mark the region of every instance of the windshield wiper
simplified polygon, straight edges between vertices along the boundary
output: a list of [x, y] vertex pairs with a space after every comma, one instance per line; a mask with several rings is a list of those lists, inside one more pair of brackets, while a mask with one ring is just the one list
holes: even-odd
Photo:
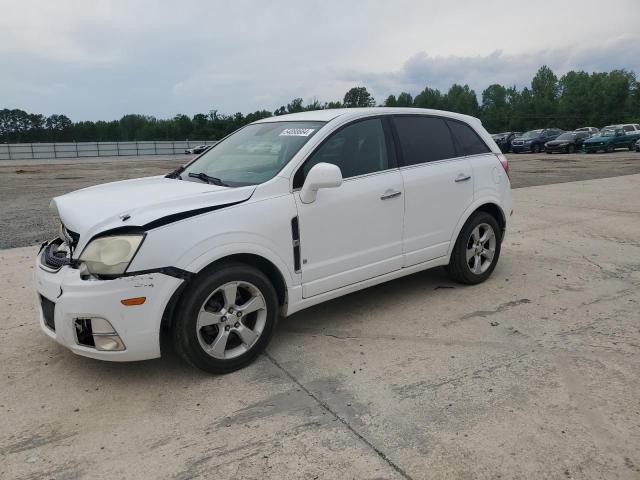
[[196, 178], [204, 182], [218, 186], [231, 187], [220, 179], [216, 177], [210, 176], [203, 172], [197, 173], [189, 173], [188, 176], [192, 178]]

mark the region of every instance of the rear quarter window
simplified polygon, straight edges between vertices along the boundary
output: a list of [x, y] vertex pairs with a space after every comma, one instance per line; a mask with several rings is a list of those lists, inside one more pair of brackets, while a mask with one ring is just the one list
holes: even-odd
[[418, 116], [397, 116], [393, 118], [395, 124], [399, 140], [404, 165], [412, 165], [457, 157], [451, 133], [444, 120], [436, 117]]
[[473, 128], [461, 122], [449, 120], [446, 120], [458, 145], [458, 148], [463, 155], [473, 155], [489, 153], [492, 151], [489, 148], [475, 131]]

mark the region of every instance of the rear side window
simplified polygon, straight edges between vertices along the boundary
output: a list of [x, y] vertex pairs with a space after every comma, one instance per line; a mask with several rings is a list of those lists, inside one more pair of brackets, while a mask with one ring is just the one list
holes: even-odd
[[393, 118], [395, 123], [403, 156], [404, 165], [412, 165], [457, 157], [451, 133], [444, 120], [436, 117], [416, 116], [399, 116]]
[[622, 128], [626, 131], [634, 131], [634, 129], [632, 125], [626, 125]]
[[448, 124], [460, 148], [461, 153], [465, 155], [473, 155], [489, 153], [491, 152], [485, 143], [473, 129], [464, 123], [455, 121], [447, 121]]

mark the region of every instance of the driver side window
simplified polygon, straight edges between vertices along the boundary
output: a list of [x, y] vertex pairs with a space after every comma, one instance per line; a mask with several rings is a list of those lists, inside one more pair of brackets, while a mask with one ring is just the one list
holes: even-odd
[[380, 117], [351, 124], [339, 130], [330, 136], [305, 162], [295, 174], [293, 188], [301, 188], [308, 173], [312, 167], [321, 162], [333, 164], [340, 168], [343, 178], [348, 178], [384, 170], [390, 167], [383, 125]]

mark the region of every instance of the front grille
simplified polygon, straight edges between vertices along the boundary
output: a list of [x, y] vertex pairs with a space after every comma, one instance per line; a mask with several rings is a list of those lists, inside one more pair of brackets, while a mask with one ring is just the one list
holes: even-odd
[[53, 331], [55, 331], [55, 321], [54, 319], [55, 303], [48, 299], [40, 295], [40, 302], [44, 321], [47, 326]]

